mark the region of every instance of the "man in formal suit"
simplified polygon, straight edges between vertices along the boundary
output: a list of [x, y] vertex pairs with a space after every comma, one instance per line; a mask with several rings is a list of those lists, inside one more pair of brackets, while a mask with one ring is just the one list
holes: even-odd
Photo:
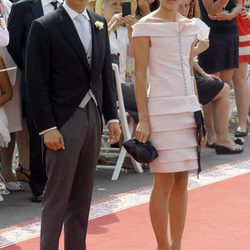
[[55, 10], [62, 2], [62, 0], [55, 1], [47, 0], [22, 0], [12, 5], [12, 7], [8, 22], [8, 28], [10, 35], [10, 41], [7, 49], [18, 67], [22, 73], [22, 82], [21, 82], [23, 106], [23, 111], [28, 127], [30, 137], [29, 141], [30, 149], [30, 155], [29, 159], [30, 165], [30, 178], [29, 182], [32, 193], [31, 201], [38, 202], [42, 202], [42, 196], [46, 180], [42, 156], [42, 144], [40, 136], [36, 133], [36, 129], [27, 92], [26, 82], [24, 73], [26, 68], [25, 58], [27, 39], [32, 21]]
[[34, 116], [38, 133], [44, 137], [44, 142], [47, 148], [45, 153], [47, 181], [43, 198], [41, 230], [41, 250], [58, 250], [58, 243], [61, 230], [64, 222], [65, 250], [86, 250], [85, 242], [95, 169], [98, 160], [102, 130], [102, 113], [110, 132], [109, 143], [116, 143], [119, 139], [121, 132], [117, 118], [116, 95], [115, 86], [113, 81], [107, 25], [104, 18], [86, 9], [87, 0], [66, 0], [55, 12], [38, 19], [32, 23], [27, 45], [26, 72], [27, 85], [30, 101]]

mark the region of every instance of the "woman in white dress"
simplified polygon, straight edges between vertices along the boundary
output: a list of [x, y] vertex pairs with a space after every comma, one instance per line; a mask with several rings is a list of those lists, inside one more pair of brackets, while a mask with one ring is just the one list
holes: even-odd
[[[2, 147], [6, 147], [10, 141], [10, 137], [8, 127], [8, 120], [3, 106], [9, 101], [10, 101], [13, 95], [12, 88], [7, 75], [6, 76], [6, 72], [0, 72], [0, 146]], [[1, 12], [2, 12], [3, 7], [0, 1], [0, 47], [7, 46], [9, 41], [9, 36], [6, 25], [5, 20]], [[2, 195], [4, 195], [9, 194], [9, 193], [5, 186], [2, 179], [0, 177], [0, 201], [4, 200], [3, 199]], [[3, 62], [1, 57], [0, 60], [0, 64], [4, 63]]]
[[[16, 68], [16, 66], [13, 61], [6, 48], [8, 42], [0, 47], [0, 55], [2, 59], [1, 70], [7, 72], [6, 75], [12, 86], [13, 90], [13, 96], [12, 100], [4, 105], [4, 108], [7, 116], [8, 122], [8, 129], [10, 133], [10, 139], [7, 147], [0, 147], [1, 155], [1, 177], [5, 182], [6, 187], [10, 190], [20, 190], [24, 188], [21, 183], [17, 182], [16, 176], [13, 174], [12, 167], [13, 156], [15, 145], [15, 132], [22, 130], [21, 104], [20, 91], [20, 72]], [[2, 18], [3, 22], [7, 23], [8, 18], [10, 11], [12, 3], [8, 0], [0, 0], [0, 14]], [[2, 41], [6, 40], [8, 36], [3, 34], [1, 37]]]
[[[160, 7], [156, 10], [143, 18], [133, 26], [133, 39], [135, 61], [136, 83], [136, 99], [139, 115], [139, 122], [135, 135], [136, 139], [143, 143], [150, 139], [160, 155], [150, 165], [150, 169], [154, 176], [154, 182], [150, 202], [150, 216], [157, 243], [157, 250], [180, 250], [182, 237], [184, 229], [187, 205], [187, 194], [188, 172], [198, 168], [199, 164], [198, 151], [198, 141], [196, 135], [196, 125], [194, 113], [200, 112], [200, 106], [195, 91], [194, 83], [192, 75], [193, 47], [198, 35], [201, 31], [196, 21], [188, 19], [177, 13], [180, 0], [160, 0]], [[200, 146], [204, 146], [206, 140], [203, 136]], [[148, 72], [150, 85], [147, 90], [147, 78]], [[168, 224], [170, 224], [170, 241], [168, 235]]]

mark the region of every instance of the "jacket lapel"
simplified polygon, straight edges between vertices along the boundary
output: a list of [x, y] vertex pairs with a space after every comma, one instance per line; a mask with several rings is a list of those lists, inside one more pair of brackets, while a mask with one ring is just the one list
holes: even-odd
[[31, 3], [32, 3], [31, 6], [31, 11], [34, 18], [35, 19], [36, 19], [44, 15], [42, 5], [41, 0], [32, 0]]
[[58, 24], [60, 29], [64, 35], [67, 41], [69, 42], [73, 49], [78, 55], [82, 61], [83, 63], [89, 71], [90, 73], [90, 68], [88, 63], [85, 51], [81, 41], [79, 37], [76, 29], [71, 19], [67, 13], [61, 5], [59, 8], [58, 6], [57, 13], [59, 14], [60, 18]]
[[102, 46], [100, 46], [101, 43], [103, 39], [103, 37], [99, 35], [103, 32], [102, 31], [97, 29], [95, 25], [95, 22], [98, 21], [98, 20], [94, 13], [88, 10], [88, 13], [90, 18], [92, 37], [92, 61], [91, 65], [92, 79], [95, 75], [95, 72], [99, 72], [96, 70], [99, 64], [98, 63], [100, 59], [100, 50]]

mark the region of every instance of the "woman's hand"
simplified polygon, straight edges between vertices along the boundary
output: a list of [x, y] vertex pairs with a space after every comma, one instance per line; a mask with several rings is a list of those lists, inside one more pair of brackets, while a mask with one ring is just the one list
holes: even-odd
[[202, 53], [208, 49], [209, 47], [209, 39], [205, 39], [203, 40], [199, 40], [199, 41], [196, 45], [194, 49], [195, 51], [195, 55], [198, 55]]
[[244, 8], [243, 8], [240, 14], [241, 15], [243, 19], [247, 20], [249, 23], [250, 19], [250, 13]]
[[133, 32], [132, 27], [137, 21], [138, 20], [134, 17], [135, 16], [129, 15], [125, 17], [124, 16], [124, 21], [127, 26], [129, 40], [132, 36], [132, 30]]
[[211, 20], [224, 21], [228, 21], [232, 20], [235, 16], [231, 13], [223, 11], [221, 12], [215, 14], [217, 15], [208, 15], [208, 16]]
[[137, 20], [134, 16], [130, 15], [129, 15], [125, 17], [124, 16], [124, 21], [127, 25], [127, 26], [131, 28], [131, 26], [133, 26], [137, 21]]
[[142, 143], [146, 143], [146, 141], [147, 141], [149, 137], [151, 132], [150, 128], [150, 124], [148, 118], [147, 118], [143, 120], [140, 120], [137, 126], [135, 133], [135, 137], [138, 141]]
[[212, 80], [216, 80], [223, 81], [217, 76], [212, 74], [208, 74], [206, 73], [205, 77]]
[[207, 143], [207, 132], [204, 136], [204, 134], [202, 134], [200, 143], [200, 147], [199, 150], [203, 149], [206, 145]]
[[109, 31], [115, 31], [119, 25], [123, 24], [124, 22], [125, 24], [125, 20], [123, 16], [122, 18], [122, 13], [117, 13], [119, 14], [114, 14], [110, 21], [109, 21], [108, 25]]

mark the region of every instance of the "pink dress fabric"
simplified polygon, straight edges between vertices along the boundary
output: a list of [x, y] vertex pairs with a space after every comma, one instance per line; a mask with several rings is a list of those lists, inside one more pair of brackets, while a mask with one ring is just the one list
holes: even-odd
[[190, 71], [189, 60], [190, 56], [191, 44], [195, 41], [196, 37], [199, 32], [199, 28], [195, 21], [189, 21], [187, 22], [138, 23], [133, 26], [133, 37], [148, 36], [151, 40], [151, 45], [149, 53], [149, 80], [150, 84], [148, 91], [148, 109], [152, 133], [150, 139], [152, 143], [158, 151], [159, 157], [150, 164], [150, 171], [156, 173], [167, 173], [193, 170], [198, 168], [198, 163], [196, 131], [196, 126], [194, 118], [194, 112], [201, 109], [194, 89], [194, 83]]

